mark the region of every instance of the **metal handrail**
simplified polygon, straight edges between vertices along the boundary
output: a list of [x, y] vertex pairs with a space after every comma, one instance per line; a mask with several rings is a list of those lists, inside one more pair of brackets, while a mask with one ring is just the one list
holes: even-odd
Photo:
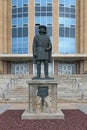
[[78, 87], [77, 90], [81, 92], [81, 98], [83, 101], [84, 97], [84, 91], [78, 79], [79, 78], [74, 78], [76, 79], [71, 79], [72, 81], [72, 87], [76, 89], [76, 87]]
[[5, 100], [6, 93], [7, 95], [9, 93], [11, 89], [15, 88], [17, 85], [17, 78], [11, 78], [9, 82], [7, 83], [5, 88], [3, 89], [2, 90], [2, 99]]

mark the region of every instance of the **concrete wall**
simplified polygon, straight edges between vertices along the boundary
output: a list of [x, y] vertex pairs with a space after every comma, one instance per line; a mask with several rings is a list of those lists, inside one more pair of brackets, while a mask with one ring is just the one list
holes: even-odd
[[34, 0], [29, 0], [29, 13], [28, 11], [29, 19], [29, 30], [28, 28], [29, 34], [29, 53], [32, 53], [32, 46], [34, 34], [34, 26], [35, 28], [34, 21], [34, 15], [35, 17], [34, 12]]
[[59, 32], [58, 27], [58, 0], [54, 1], [53, 2], [53, 26], [51, 27], [53, 27], [52, 31], [54, 32], [52, 32], [53, 38], [53, 53], [58, 53], [58, 30]]
[[11, 52], [11, 4], [9, 0], [0, 0], [0, 53], [3, 54], [1, 53], [6, 54]]

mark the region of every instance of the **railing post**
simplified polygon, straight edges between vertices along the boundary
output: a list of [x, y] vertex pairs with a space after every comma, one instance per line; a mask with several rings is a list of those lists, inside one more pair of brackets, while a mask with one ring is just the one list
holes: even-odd
[[3, 90], [2, 93], [2, 100], [5, 100], [5, 95]]

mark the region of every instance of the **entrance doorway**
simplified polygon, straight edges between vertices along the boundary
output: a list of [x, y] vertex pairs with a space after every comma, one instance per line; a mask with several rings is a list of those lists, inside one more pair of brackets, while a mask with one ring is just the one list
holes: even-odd
[[12, 65], [11, 70], [12, 74], [18, 75], [23, 74], [29, 74], [29, 64], [27, 63], [12, 63]]
[[65, 63], [58, 63], [58, 74], [62, 75], [61, 74], [67, 75], [66, 74], [68, 75], [69, 74], [75, 74], [75, 64]]

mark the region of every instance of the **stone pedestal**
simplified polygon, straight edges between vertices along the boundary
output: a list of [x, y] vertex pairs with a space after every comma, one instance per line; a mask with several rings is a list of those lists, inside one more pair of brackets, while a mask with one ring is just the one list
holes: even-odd
[[26, 109], [22, 115], [22, 119], [64, 119], [64, 115], [60, 109], [58, 109], [57, 102], [57, 94], [58, 96], [57, 92], [58, 82], [54, 80], [31, 80], [27, 81], [27, 82], [29, 89], [29, 105], [27, 109]]

